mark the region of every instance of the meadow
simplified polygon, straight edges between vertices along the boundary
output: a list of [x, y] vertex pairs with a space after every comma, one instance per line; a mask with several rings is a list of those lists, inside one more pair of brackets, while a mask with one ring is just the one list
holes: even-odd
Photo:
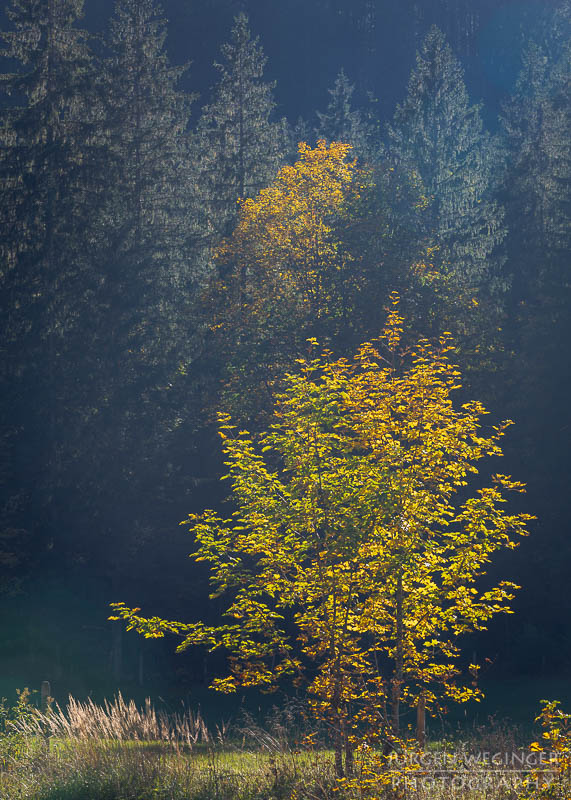
[[[525, 800], [544, 798], [571, 800], [571, 733], [568, 715], [557, 716], [557, 706], [543, 728], [551, 735], [543, 752], [540, 745], [530, 747], [528, 733], [521, 728], [491, 719], [484, 725], [451, 731], [449, 736], [429, 741], [422, 753], [410, 740], [386, 757], [379, 748], [364, 745], [356, 750], [353, 775], [340, 779], [335, 776], [332, 751], [327, 747], [327, 731], [312, 728], [302, 703], [291, 701], [259, 721], [246, 711], [235, 721], [208, 727], [200, 712], [187, 709], [174, 713], [156, 709], [148, 699], [141, 707], [119, 695], [103, 704], [70, 698], [64, 708], [55, 704], [41, 711], [34, 707], [25, 691], [14, 706], [2, 705], [0, 748], [0, 797], [4, 800], [216, 800], [447, 800], [461, 797], [470, 800]], [[548, 762], [548, 748], [559, 750], [559, 762]]]

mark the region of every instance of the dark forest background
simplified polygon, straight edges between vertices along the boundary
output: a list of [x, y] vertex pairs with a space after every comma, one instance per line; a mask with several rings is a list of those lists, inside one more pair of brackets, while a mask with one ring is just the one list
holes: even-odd
[[[222, 466], [215, 426], [215, 411], [222, 406], [254, 431], [264, 426], [279, 376], [304, 350], [306, 337], [316, 335], [340, 355], [379, 331], [390, 291], [401, 293], [411, 337], [453, 331], [467, 396], [483, 400], [497, 418], [516, 420], [506, 439], [504, 471], [529, 484], [522, 507], [538, 516], [531, 537], [489, 571], [522, 585], [510, 615], [465, 645], [491, 676], [564, 676], [571, 668], [570, 534], [569, 203], [570, 148], [569, 3], [486, 0], [264, 0], [168, 0], [161, 9], [151, 0], [12, 0], [3, 4], [0, 145], [1, 238], [0, 587], [1, 689], [51, 680], [56, 695], [130, 685], [186, 689], [205, 682], [220, 665], [197, 653], [173, 654], [175, 642], [147, 642], [107, 621], [109, 601], [123, 601], [170, 619], [216, 618], [223, 606], [208, 600], [207, 574], [186, 557], [193, 545], [179, 523], [188, 513], [222, 501]], [[240, 299], [224, 293], [237, 266], [216, 256], [219, 244], [235, 227], [239, 197], [256, 196], [295, 155], [298, 141], [348, 141], [369, 179], [361, 202], [334, 221], [353, 265], [339, 290], [343, 308], [312, 318], [292, 294], [265, 319], [239, 311]], [[272, 281], [251, 274], [252, 289], [272, 307]]]

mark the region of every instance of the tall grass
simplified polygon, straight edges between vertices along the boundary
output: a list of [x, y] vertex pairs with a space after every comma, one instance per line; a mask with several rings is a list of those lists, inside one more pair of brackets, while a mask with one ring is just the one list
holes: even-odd
[[[469, 764], [457, 770], [441, 771], [448, 780], [422, 780], [423, 770], [390, 773], [380, 754], [366, 748], [357, 753], [354, 777], [344, 782], [334, 778], [331, 754], [324, 745], [303, 749], [305, 716], [291, 705], [273, 713], [263, 724], [248, 716], [231, 728], [225, 725], [210, 731], [199, 713], [186, 710], [173, 714], [156, 710], [148, 699], [141, 708], [119, 696], [102, 705], [70, 699], [65, 708], [56, 705], [45, 713], [29, 709], [11, 722], [9, 730], [0, 743], [0, 757], [4, 743], [17, 741], [18, 747], [5, 750], [0, 771], [0, 800], [189, 800], [385, 800], [518, 800], [523, 797], [522, 774], [515, 768], [496, 774], [483, 764]], [[429, 754], [445, 752], [460, 762], [466, 754], [486, 751], [490, 753], [513, 752], [519, 748], [521, 738], [515, 730], [499, 723], [472, 731], [469, 738], [431, 743]], [[571, 800], [571, 796], [560, 792], [542, 796]]]
[[39, 711], [14, 722], [13, 730], [26, 736], [42, 735], [48, 738], [74, 740], [104, 740], [116, 742], [160, 742], [191, 749], [199, 742], [207, 743], [212, 740], [200, 712], [185, 710], [181, 713], [170, 713], [155, 709], [148, 697], [142, 708], [138, 708], [133, 700], [126, 702], [120, 693], [111, 701], [105, 700], [103, 705], [96, 704], [90, 699], [81, 703], [70, 696], [65, 711], [57, 704], [44, 713]]
[[187, 710], [172, 714], [155, 709], [148, 699], [141, 709], [120, 695], [100, 706], [90, 700], [81, 703], [70, 697], [65, 709], [56, 704], [45, 713], [30, 708], [10, 725], [10, 737], [17, 737], [20, 745], [12, 757], [5, 758], [0, 773], [0, 800], [185, 800], [287, 800], [295, 795], [295, 787], [310, 775], [319, 797], [326, 798], [334, 781], [329, 760], [320, 753], [296, 753], [288, 743], [293, 733], [291, 714], [276, 711], [268, 732], [251, 717], [244, 718], [244, 725], [230, 734], [229, 725], [222, 724], [209, 731], [200, 713]]

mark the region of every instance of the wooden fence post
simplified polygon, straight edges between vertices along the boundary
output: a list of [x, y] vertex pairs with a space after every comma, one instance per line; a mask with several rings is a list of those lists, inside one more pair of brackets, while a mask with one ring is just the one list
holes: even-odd
[[45, 714], [48, 710], [51, 697], [51, 687], [49, 681], [45, 680], [46, 681], [42, 681], [41, 688], [41, 700], [40, 705], [41, 711]]
[[[49, 712], [51, 704], [51, 690], [50, 681], [44, 680], [41, 685], [40, 700], [40, 706], [42, 714], [46, 714]], [[47, 727], [42, 726], [44, 729], [44, 739], [46, 751], [49, 751], [50, 743], [50, 739]]]

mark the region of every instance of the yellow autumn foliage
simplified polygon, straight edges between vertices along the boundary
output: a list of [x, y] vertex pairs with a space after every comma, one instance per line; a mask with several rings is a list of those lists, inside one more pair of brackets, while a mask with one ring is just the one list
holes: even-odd
[[354, 180], [355, 162], [348, 159], [351, 145], [333, 142], [329, 146], [321, 139], [313, 149], [301, 142], [298, 148], [299, 158], [293, 166], [283, 166], [274, 182], [255, 198], [240, 200], [240, 218], [233, 235], [222, 243], [216, 255], [220, 261], [233, 261], [244, 293], [249, 276], [255, 288], [256, 281], [271, 281], [281, 293], [296, 292], [317, 316], [325, 311], [327, 303], [325, 274], [340, 266], [347, 254], [341, 255], [341, 243], [336, 235], [334, 222], [335, 216], [345, 202], [348, 190]]

